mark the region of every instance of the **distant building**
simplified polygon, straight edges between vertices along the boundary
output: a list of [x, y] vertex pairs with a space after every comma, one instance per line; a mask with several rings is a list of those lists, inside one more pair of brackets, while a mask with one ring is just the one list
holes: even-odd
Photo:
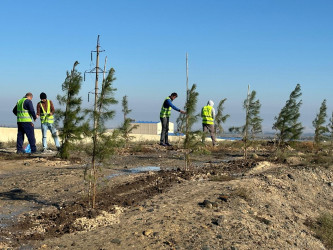
[[[132, 133], [135, 134], [147, 134], [156, 135], [161, 134], [161, 128], [162, 130], [161, 122], [145, 121], [135, 121], [137, 122], [132, 122], [131, 125], [138, 125], [138, 127], [134, 129], [133, 129]], [[171, 122], [169, 122], [169, 133], [174, 133], [174, 124]]]

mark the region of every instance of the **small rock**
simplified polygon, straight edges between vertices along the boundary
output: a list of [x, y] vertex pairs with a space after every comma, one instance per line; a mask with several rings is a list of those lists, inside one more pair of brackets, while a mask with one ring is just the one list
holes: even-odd
[[329, 182], [328, 185], [331, 187], [333, 187], [333, 182]]
[[224, 220], [220, 219], [213, 218], [212, 220], [212, 224], [219, 226], [222, 226], [223, 222], [223, 221]]
[[258, 159], [259, 157], [257, 154], [253, 153], [252, 156], [253, 159]]
[[159, 236], [161, 234], [158, 232], [154, 232], [153, 235], [155, 237]]
[[204, 206], [207, 208], [212, 208], [213, 207], [212, 203], [208, 203]]
[[143, 233], [143, 235], [148, 236], [152, 234], [153, 232], [153, 230], [151, 229], [147, 229], [149, 230], [145, 230]]
[[227, 202], [229, 198], [229, 196], [225, 195], [220, 195], [219, 198], [221, 200]]
[[288, 174], [287, 174], [288, 178], [294, 180], [296, 179], [292, 176], [294, 175]]
[[204, 200], [202, 204], [204, 207], [208, 208], [212, 208], [213, 207], [212, 203], [208, 200]]
[[111, 243], [112, 243], [120, 245], [121, 244], [121, 240], [117, 238], [113, 239], [112, 238]]
[[223, 239], [223, 238], [222, 234], [218, 234], [216, 237], [219, 239]]
[[212, 202], [212, 207], [217, 208], [218, 208], [218, 203], [216, 202]]

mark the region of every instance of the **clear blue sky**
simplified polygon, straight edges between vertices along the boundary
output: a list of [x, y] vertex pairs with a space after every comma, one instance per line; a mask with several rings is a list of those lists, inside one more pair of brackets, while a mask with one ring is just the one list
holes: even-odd
[[[245, 115], [241, 105], [246, 96], [248, 83], [255, 90], [262, 105], [261, 112], [264, 130], [271, 130], [272, 124], [297, 83], [301, 83], [303, 104], [301, 110], [301, 119], [308, 132], [312, 130], [312, 123], [323, 99], [327, 98], [328, 116], [333, 112], [333, 14], [333, 1], [320, 0], [316, 1], [300, 0], [249, 0], [166, 1], [162, 0], [118, 1], [67, 1], [63, 0], [51, 1], [26, 1], [2, 0], [0, 12], [0, 49], [0, 85], [2, 95], [0, 109], [0, 125], [16, 125], [16, 119], [11, 111], [16, 102], [28, 91], [34, 94], [34, 106], [39, 100], [39, 94], [44, 91], [58, 108], [55, 96], [61, 93], [61, 85], [76, 59], [80, 63], [77, 69], [81, 72], [91, 69], [90, 52], [96, 48], [97, 35], [100, 35], [100, 44], [106, 52], [100, 54], [102, 63], [108, 57], [108, 68], [113, 67], [116, 71], [116, 98], [120, 101], [125, 94], [129, 99], [129, 105], [132, 110], [131, 117], [137, 120], [158, 121], [162, 100], [172, 92], [178, 92], [179, 96], [173, 103], [180, 108], [184, 106], [186, 84], [185, 55], [189, 54], [189, 85], [196, 83], [199, 94], [198, 111], [211, 98], [216, 104], [223, 98], [227, 98], [225, 112], [231, 115], [225, 127], [243, 125]], [[94, 90], [94, 75], [89, 75], [83, 83], [81, 94], [85, 105], [93, 105], [92, 101], [87, 102], [87, 92]], [[121, 105], [115, 105], [117, 116], [108, 126], [113, 127], [121, 123]], [[179, 114], [173, 111], [171, 121], [175, 121]]]

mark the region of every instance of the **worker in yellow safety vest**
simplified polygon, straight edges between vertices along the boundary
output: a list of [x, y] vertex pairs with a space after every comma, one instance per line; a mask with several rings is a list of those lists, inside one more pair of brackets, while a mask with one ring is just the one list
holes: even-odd
[[18, 100], [17, 104], [16, 105], [13, 109], [13, 113], [17, 116], [17, 125], [18, 129], [17, 136], [17, 146], [16, 146], [18, 154], [22, 153], [26, 153], [23, 147], [24, 139], [24, 135], [26, 135], [31, 149], [31, 154], [33, 154], [37, 152], [34, 130], [34, 125], [32, 121], [34, 120], [35, 121], [38, 117], [35, 113], [32, 102], [33, 95], [29, 91], [22, 99]]
[[37, 105], [37, 115], [40, 116], [41, 123], [42, 137], [43, 150], [42, 150], [44, 153], [49, 152], [52, 150], [48, 150], [47, 141], [47, 132], [49, 129], [51, 133], [58, 151], [60, 150], [60, 145], [57, 133], [57, 131], [54, 125], [54, 117], [53, 115], [55, 111], [54, 106], [52, 101], [47, 99], [47, 95], [43, 92], [39, 95], [41, 100]]
[[206, 135], [205, 135], [209, 130], [212, 141], [213, 146], [217, 145], [216, 144], [215, 132], [214, 123], [215, 115], [214, 102], [211, 100], [209, 100], [206, 106], [203, 107], [201, 111], [202, 123], [204, 135], [203, 136], [202, 142], [206, 141], [205, 140]]
[[170, 96], [165, 99], [162, 105], [160, 113], [160, 119], [162, 127], [161, 135], [160, 140], [160, 145], [163, 146], [171, 146], [168, 141], [169, 122], [169, 118], [171, 114], [171, 109], [173, 109], [183, 114], [186, 114], [186, 112], [178, 108], [172, 104], [172, 101], [178, 97], [177, 93], [172, 93]]

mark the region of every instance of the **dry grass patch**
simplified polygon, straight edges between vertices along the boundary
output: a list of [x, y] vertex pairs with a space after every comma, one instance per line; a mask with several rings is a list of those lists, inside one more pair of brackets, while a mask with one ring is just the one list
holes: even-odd
[[322, 214], [315, 220], [317, 221], [309, 220], [305, 223], [308, 227], [310, 227], [314, 232], [316, 237], [320, 239], [325, 245], [328, 249], [333, 249], [333, 214], [327, 212]]

